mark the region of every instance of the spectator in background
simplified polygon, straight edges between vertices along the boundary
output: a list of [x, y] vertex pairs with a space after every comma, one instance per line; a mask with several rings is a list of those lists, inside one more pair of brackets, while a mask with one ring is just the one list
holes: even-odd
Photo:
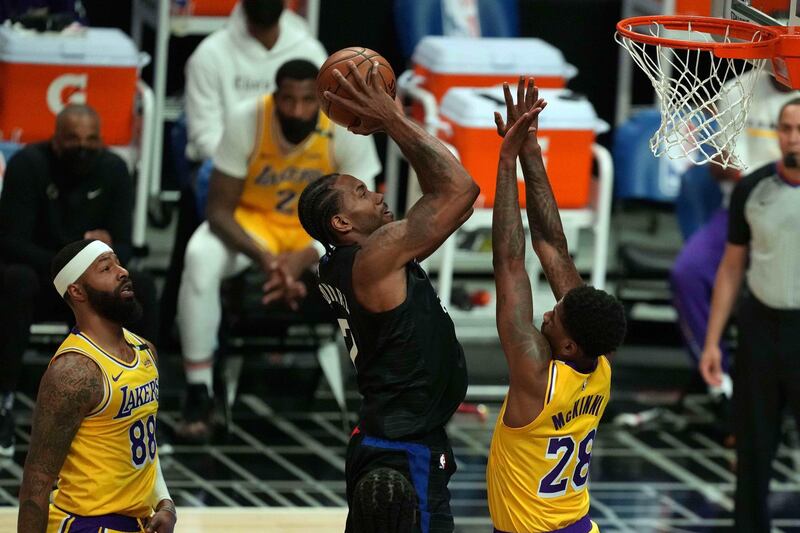
[[0, 24], [8, 19], [21, 22], [27, 27], [41, 31], [59, 30], [73, 21], [85, 19], [85, 12], [81, 0], [0, 0]]
[[[186, 156], [193, 164], [193, 175], [204, 160], [212, 157], [222, 136], [225, 124], [233, 108], [246, 100], [275, 91], [275, 74], [280, 66], [291, 59], [305, 59], [320, 67], [328, 56], [322, 44], [312, 36], [304, 19], [290, 10], [284, 9], [282, 0], [242, 0], [234, 9], [226, 26], [203, 40], [187, 62], [186, 71], [185, 104], [188, 133]], [[186, 244], [202, 219], [198, 214], [193, 183], [182, 185], [178, 226], [162, 298], [162, 315], [161, 334], [168, 335], [172, 327]]]
[[720, 387], [723, 377], [723, 365], [719, 342], [745, 276], [748, 290], [742, 299], [737, 316], [739, 339], [733, 383], [734, 399], [734, 431], [737, 456], [734, 523], [736, 532], [770, 532], [769, 490], [773, 462], [780, 440], [784, 408], [789, 407], [796, 422], [800, 424], [800, 261], [800, 239], [797, 234], [800, 220], [800, 99], [796, 97], [787, 102], [776, 115], [780, 157], [755, 171], [736, 184], [730, 201], [730, 217], [724, 254], [715, 278], [710, 317], [699, 369], [709, 386]]
[[[0, 455], [13, 455], [14, 441], [13, 402], [21, 367], [22, 357], [28, 343], [31, 323], [36, 319], [72, 321], [72, 314], [60, 296], [51, 289], [50, 263], [57, 252], [68, 243], [83, 239], [96, 239], [112, 246], [121, 263], [127, 265], [132, 255], [132, 215], [134, 200], [134, 186], [126, 165], [121, 158], [104, 148], [100, 134], [100, 119], [92, 108], [84, 105], [68, 105], [56, 118], [55, 131], [51, 140], [26, 146], [11, 157], [6, 170], [0, 202], [0, 369]], [[152, 279], [141, 272], [130, 272], [137, 296], [145, 311], [144, 318], [129, 329], [151, 339], [157, 328], [156, 290]]]
[[273, 92], [275, 88], [275, 74], [280, 66], [290, 59], [307, 59], [319, 67], [328, 56], [322, 45], [311, 35], [305, 22], [299, 15], [284, 9], [282, 0], [242, 0], [232, 13], [226, 27], [203, 40], [187, 62], [185, 98], [189, 139], [186, 154], [191, 161], [200, 161], [213, 156], [222, 137], [226, 119], [235, 106], [251, 97]]
[[[723, 194], [723, 203], [703, 226], [689, 237], [672, 268], [671, 283], [675, 307], [678, 313], [679, 324], [688, 350], [695, 363], [699, 361], [708, 325], [714, 279], [724, 251], [728, 227], [728, 205], [731, 192], [741, 176], [741, 172], [734, 169], [725, 169], [715, 164], [710, 164], [707, 171], [718, 182]], [[777, 124], [778, 112], [786, 102], [798, 96], [798, 92], [789, 90], [766, 72], [749, 71], [742, 78], [758, 76], [752, 96], [752, 106], [747, 116], [747, 122], [736, 142], [735, 153], [748, 168], [745, 174], [762, 166], [780, 159], [781, 154], [777, 139]], [[725, 405], [731, 396], [731, 381], [728, 375], [729, 361], [729, 349], [721, 341], [722, 365], [724, 376], [719, 387], [711, 386], [709, 391]], [[728, 102], [720, 104], [719, 109], [730, 109], [729, 116], [734, 116], [740, 94], [733, 90]], [[728, 421], [722, 420], [724, 432], [729, 433]], [[742, 79], [742, 84], [747, 85], [750, 80]]]
[[188, 385], [183, 423], [177, 432], [187, 440], [206, 441], [210, 435], [213, 360], [221, 317], [220, 287], [223, 280], [256, 264], [270, 277], [280, 272], [281, 288], [304, 290], [295, 284], [302, 272], [316, 264], [324, 248], [315, 245], [299, 223], [297, 208], [299, 196], [307, 185], [321, 176], [335, 172], [363, 176], [368, 187], [374, 187], [374, 178], [382, 169], [371, 137], [358, 136], [333, 123], [321, 112], [316, 95], [317, 65], [305, 60], [292, 60], [281, 66], [276, 75], [276, 91], [245, 103], [231, 115], [215, 157], [208, 201], [208, 220], [197, 228], [187, 246], [178, 302], [178, 322]]

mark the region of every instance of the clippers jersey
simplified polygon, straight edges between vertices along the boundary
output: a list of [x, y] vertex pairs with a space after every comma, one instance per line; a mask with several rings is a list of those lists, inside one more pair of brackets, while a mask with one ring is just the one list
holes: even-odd
[[73, 329], [54, 355], [50, 363], [66, 352], [74, 352], [84, 355], [96, 363], [102, 371], [104, 386], [103, 398], [97, 408], [82, 421], [59, 474], [57, 487], [52, 496], [52, 503], [62, 510], [75, 515], [88, 516], [118, 514], [134, 517], [146, 517], [152, 514], [151, 499], [156, 476], [157, 446], [155, 433], [159, 391], [158, 374], [154, 359], [146, 343], [134, 334], [124, 330], [125, 339], [137, 355], [129, 365], [104, 350], [77, 329]]
[[606, 357], [600, 355], [596, 369], [588, 374], [577, 372], [566, 362], [555, 360], [550, 361], [547, 393], [542, 412], [529, 425], [519, 428], [508, 427], [503, 422], [508, 396], [504, 402], [496, 423], [487, 466], [487, 488], [490, 513], [495, 528], [509, 533], [524, 532], [547, 532], [566, 527], [587, 515], [589, 508], [588, 480], [591, 455], [598, 425], [610, 397], [611, 368]]
[[467, 386], [467, 376], [463, 350], [456, 337], [453, 323], [440, 301], [424, 270], [414, 261], [406, 265], [407, 293], [405, 301], [393, 310], [373, 314], [362, 307], [356, 299], [352, 286], [353, 264], [360, 246], [344, 246], [337, 248], [320, 262], [320, 290], [336, 315], [352, 360], [356, 368], [358, 388], [363, 398], [360, 410], [360, 430], [373, 437], [399, 439], [425, 435], [443, 427], [464, 399]]
[[[300, 249], [310, 244], [311, 238], [302, 230], [297, 213], [299, 196], [308, 184], [322, 176], [334, 172], [335, 168], [332, 161], [333, 125], [328, 117], [320, 112], [316, 129], [300, 144], [285, 154], [276, 133], [280, 129], [272, 95], [265, 95], [259, 104], [259, 117], [255, 147], [248, 162], [248, 169], [243, 192], [235, 213], [236, 220], [254, 239], [266, 247], [272, 239], [269, 229], [276, 225], [300, 229], [300, 234], [296, 238], [305, 238], [304, 242], [298, 243], [294, 249]], [[284, 250], [272, 250], [277, 253]]]

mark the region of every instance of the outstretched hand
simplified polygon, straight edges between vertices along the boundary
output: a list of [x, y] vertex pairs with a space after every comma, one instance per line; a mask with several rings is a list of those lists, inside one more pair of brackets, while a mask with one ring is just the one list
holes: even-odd
[[495, 112], [495, 122], [499, 132], [501, 128], [504, 130], [504, 138], [501, 146], [500, 157], [501, 159], [509, 158], [515, 161], [520, 152], [525, 141], [536, 133], [536, 129], [534, 125], [538, 116], [542, 109], [541, 107], [537, 107], [524, 113], [509, 127], [505, 127], [503, 120], [499, 113]]
[[361, 73], [353, 61], [347, 61], [349, 71], [347, 79], [337, 68], [333, 72], [333, 76], [347, 96], [346, 98], [328, 91], [324, 91], [324, 97], [333, 103], [346, 109], [358, 117], [360, 121], [357, 125], [350, 126], [348, 130], [357, 134], [367, 135], [385, 129], [386, 125], [400, 113], [394, 99], [386, 92], [380, 79], [379, 62], [373, 62], [366, 79]]
[[531, 126], [534, 134], [538, 131], [538, 114], [546, 107], [547, 103], [544, 99], [539, 98], [539, 88], [535, 86], [533, 78], [527, 78], [520, 76], [517, 89], [517, 102], [515, 103], [510, 90], [508, 83], [503, 83], [504, 94], [506, 106], [506, 118], [505, 123], [499, 113], [495, 113], [495, 119], [498, 134], [502, 137], [506, 136], [510, 130], [520, 119], [527, 112], [538, 109]]

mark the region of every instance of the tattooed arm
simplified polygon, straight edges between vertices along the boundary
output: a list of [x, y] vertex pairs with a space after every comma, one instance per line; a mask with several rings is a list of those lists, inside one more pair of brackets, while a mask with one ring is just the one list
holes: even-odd
[[46, 531], [49, 509], [49, 496], [75, 436], [83, 420], [103, 400], [104, 388], [102, 374], [98, 365], [85, 356], [75, 353], [67, 353], [57, 358], [49, 367], [42, 378], [34, 411], [30, 447], [25, 463], [22, 483], [19, 495], [18, 533], [42, 533]]
[[405, 220], [387, 224], [374, 233], [364, 245], [357, 261], [363, 264], [357, 268], [365, 273], [358, 279], [380, 278], [388, 273], [402, 270], [409, 260], [425, 258], [438, 248], [444, 240], [468, 218], [479, 191], [478, 186], [450, 151], [438, 140], [405, 116], [395, 105], [391, 98], [377, 82], [379, 69], [374, 65], [368, 76], [369, 80], [363, 78], [354, 64], [350, 62], [350, 73], [347, 80], [338, 71], [334, 75], [350, 99], [345, 99], [327, 92], [326, 97], [337, 104], [350, 110], [361, 119], [360, 125], [350, 129], [355, 132], [365, 134], [383, 130], [396, 142], [416, 172], [423, 195], [408, 212]]
[[[546, 339], [533, 325], [533, 307], [530, 281], [525, 266], [525, 237], [520, 214], [516, 173], [516, 159], [523, 142], [529, 135], [529, 128], [544, 105], [540, 100], [530, 113], [523, 114], [507, 132], [502, 145], [498, 167], [495, 200], [493, 208], [492, 239], [494, 273], [497, 293], [496, 313], [497, 327], [502, 347], [509, 366], [509, 378], [510, 386], [504, 421], [512, 427], [523, 427], [537, 416], [543, 407], [550, 356], [549, 346]], [[501, 118], [496, 114], [497, 130], [505, 130]]]
[[[526, 208], [533, 248], [538, 257], [555, 296], [558, 301], [570, 290], [584, 284], [569, 253], [557, 205], [547, 175], [542, 157], [542, 152], [536, 135], [527, 137], [520, 154], [520, 160], [526, 184]], [[538, 100], [538, 88], [534, 87], [533, 79], [529, 79], [527, 91], [525, 87], [525, 79], [521, 76], [517, 90], [517, 103], [514, 104], [508, 85], [503, 85], [509, 118], [509, 126]]]

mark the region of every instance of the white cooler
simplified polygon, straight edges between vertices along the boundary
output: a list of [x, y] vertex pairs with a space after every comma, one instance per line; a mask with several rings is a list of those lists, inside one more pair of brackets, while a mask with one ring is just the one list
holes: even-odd
[[522, 75], [535, 77], [537, 86], [544, 88], [564, 88], [568, 80], [577, 75], [577, 69], [566, 62], [560, 50], [541, 39], [533, 38], [483, 38], [428, 36], [419, 41], [412, 57], [414, 74], [421, 78], [420, 87], [432, 93], [439, 102], [451, 87], [485, 87], [497, 85], [505, 81], [514, 82]]
[[130, 142], [133, 130], [134, 102], [139, 63], [139, 54], [132, 40], [118, 29], [90, 28], [79, 34], [38, 33], [25, 30], [17, 30], [2, 26], [0, 30], [0, 139], [11, 139], [25, 143], [47, 139], [53, 134], [55, 117], [67, 103], [87, 104], [93, 107], [101, 117], [102, 134], [105, 142], [112, 145], [124, 145]]

